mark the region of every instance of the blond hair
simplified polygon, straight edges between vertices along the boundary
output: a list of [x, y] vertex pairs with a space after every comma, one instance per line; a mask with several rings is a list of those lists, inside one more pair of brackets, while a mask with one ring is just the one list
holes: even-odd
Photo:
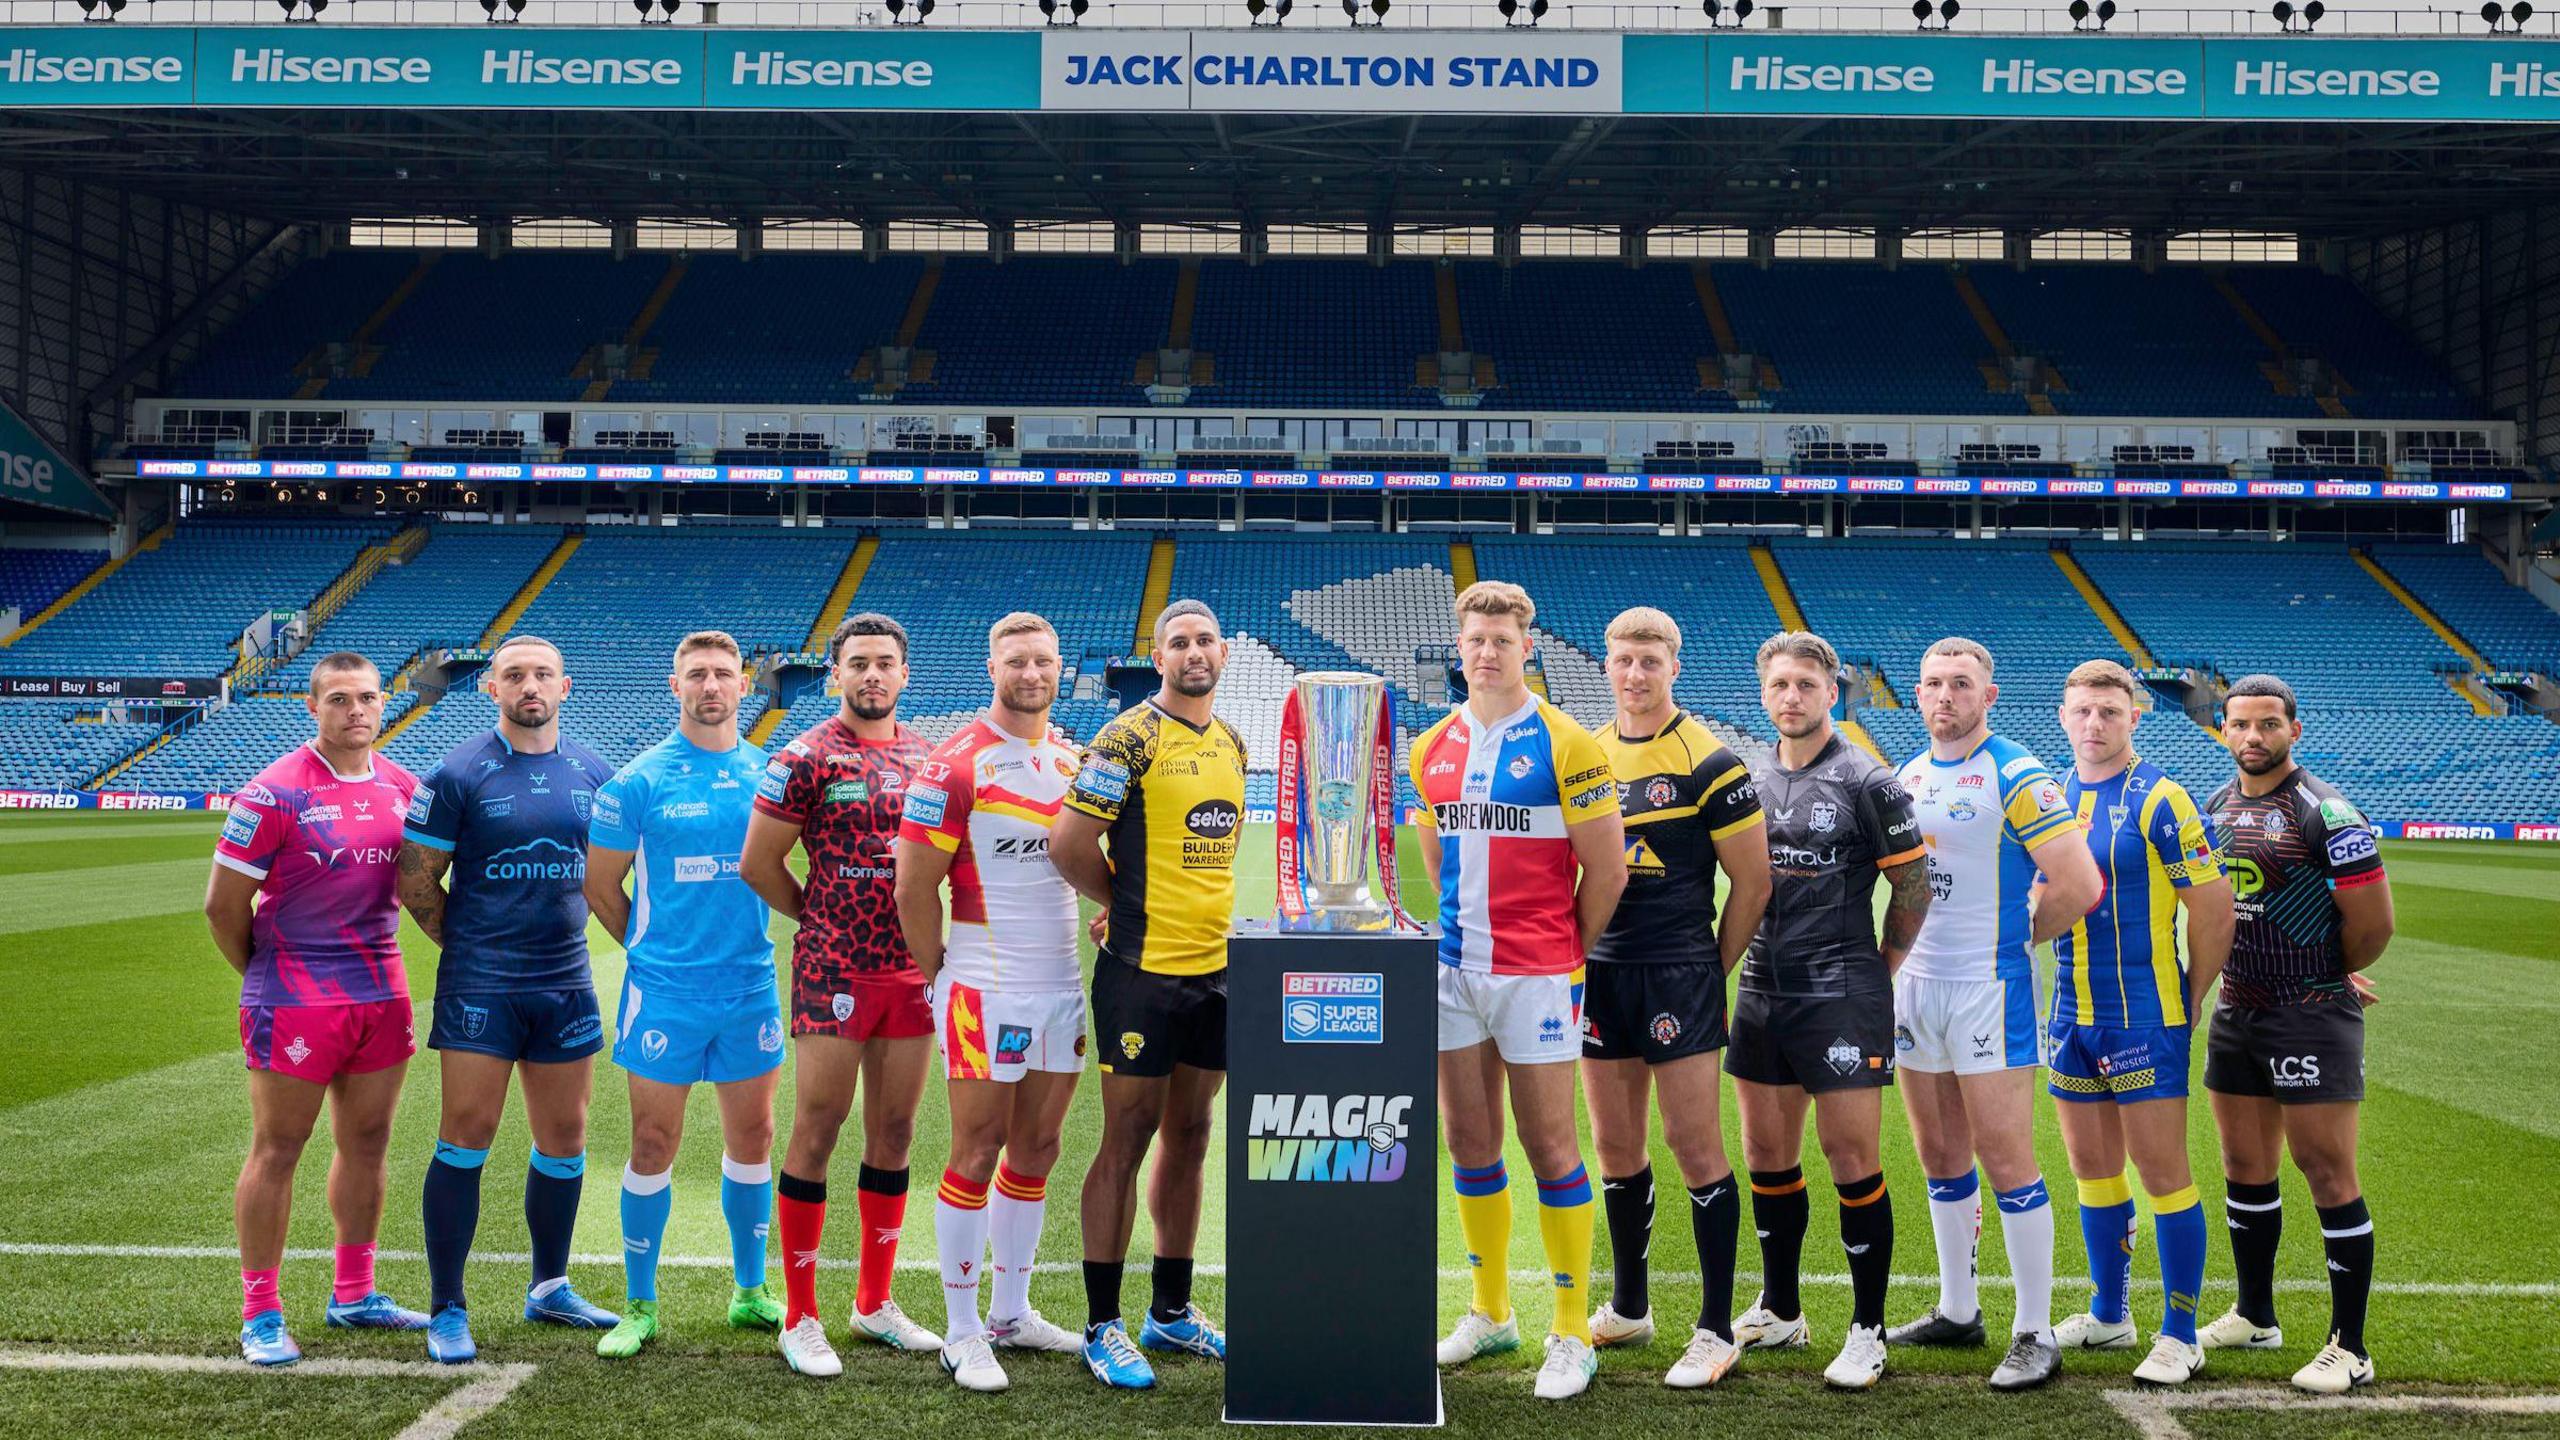
[[737, 641], [727, 632], [718, 630], [703, 630], [689, 633], [678, 644], [674, 653], [674, 664], [680, 668], [686, 654], [699, 650], [723, 650], [743, 666], [743, 654]]
[[1623, 611], [1609, 625], [1604, 638], [1610, 642], [1649, 643], [1666, 645], [1672, 657], [1678, 657], [1682, 643], [1682, 634], [1676, 621], [1665, 612], [1652, 607], [1638, 606]]
[[1810, 662], [1836, 681], [1840, 666], [1836, 649], [1823, 637], [1811, 631], [1784, 631], [1771, 636], [1760, 646], [1755, 659], [1755, 671], [1764, 676], [1768, 665], [1773, 659], [1788, 658]]
[[1536, 607], [1526, 591], [1516, 584], [1492, 580], [1481, 580], [1469, 586], [1455, 598], [1453, 613], [1463, 622], [1465, 615], [1478, 614], [1515, 619], [1524, 632], [1534, 621]]
[[2120, 690], [2136, 709], [2142, 708], [2143, 692], [2132, 673], [2118, 662], [2107, 659], [2093, 659], [2076, 666], [2066, 678], [2065, 689], [2080, 687]]
[[1990, 651], [1978, 641], [1959, 636], [1950, 636], [1935, 642], [1924, 653], [1923, 659], [1950, 657], [1969, 657], [1979, 662], [1983, 669], [1986, 681], [1994, 674], [1994, 662]]
[[991, 653], [1002, 640], [1016, 635], [1037, 633], [1048, 635], [1054, 643], [1058, 636], [1053, 625], [1040, 615], [1025, 611], [1016, 611], [1003, 616], [992, 625], [988, 633], [988, 642]]

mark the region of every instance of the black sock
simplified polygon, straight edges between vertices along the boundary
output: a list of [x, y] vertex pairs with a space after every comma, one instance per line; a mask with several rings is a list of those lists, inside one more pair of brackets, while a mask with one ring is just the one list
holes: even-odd
[[1629, 1176], [1603, 1180], [1602, 1199], [1612, 1252], [1613, 1284], [1611, 1307], [1621, 1318], [1638, 1319], [1649, 1314], [1648, 1256], [1655, 1211], [1653, 1175], [1649, 1165]]
[[1862, 1180], [1836, 1185], [1840, 1206], [1840, 1232], [1852, 1280], [1853, 1302], [1852, 1325], [1880, 1328], [1884, 1322], [1886, 1292], [1890, 1278], [1894, 1239], [1891, 1201], [1881, 1172]]
[[2254, 1325], [2271, 1328], [2277, 1324], [2274, 1297], [2274, 1271], [2282, 1230], [2281, 1194], [2277, 1182], [2258, 1184], [2226, 1180], [2226, 1222], [2235, 1264], [2237, 1296], [2235, 1310]]
[[1730, 1172], [1725, 1178], [1688, 1189], [1694, 1238], [1703, 1274], [1703, 1292], [1698, 1325], [1728, 1340], [1732, 1339], [1731, 1318], [1740, 1214], [1739, 1195]]
[[2338, 1344], [2361, 1357], [2365, 1352], [2363, 1333], [2372, 1279], [2375, 1244], [2369, 1209], [2361, 1196], [2339, 1205], [2318, 1207], [2332, 1300], [2332, 1328]]
[[828, 1189], [826, 1178], [805, 1179], [783, 1169], [776, 1171], [776, 1190], [779, 1197], [804, 1203], [823, 1204], [827, 1201]]
[[1085, 1260], [1082, 1265], [1088, 1308], [1088, 1328], [1118, 1320], [1120, 1316], [1120, 1296], [1125, 1263]]
[[1190, 1304], [1194, 1265], [1193, 1258], [1157, 1256], [1152, 1264], [1152, 1316], [1161, 1323], [1169, 1324], [1184, 1318]]
[[[486, 1150], [468, 1150], [439, 1141], [437, 1153], [427, 1169], [422, 1197], [423, 1235], [430, 1273], [430, 1314], [464, 1304], [464, 1270], [476, 1233], [481, 1201], [481, 1182]], [[469, 1161], [465, 1164], [453, 1164], [453, 1156]]]
[[863, 1163], [857, 1170], [857, 1190], [891, 1196], [903, 1196], [909, 1193], [911, 1171], [905, 1166], [893, 1170], [880, 1168]]
[[1763, 1258], [1764, 1283], [1761, 1303], [1777, 1318], [1792, 1319], [1802, 1316], [1799, 1288], [1802, 1243], [1808, 1226], [1809, 1207], [1801, 1165], [1778, 1172], [1750, 1171], [1754, 1218]]

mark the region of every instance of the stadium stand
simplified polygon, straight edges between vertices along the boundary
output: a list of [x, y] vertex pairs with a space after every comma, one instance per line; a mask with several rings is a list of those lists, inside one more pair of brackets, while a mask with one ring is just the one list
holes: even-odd
[[311, 644], [292, 660], [258, 677], [258, 690], [299, 694], [308, 690], [311, 667], [322, 654], [348, 649], [368, 656], [388, 680], [422, 649], [435, 645], [470, 647], [560, 541], [560, 526], [436, 526], [425, 547], [406, 563], [389, 565], [314, 633]]
[[1414, 385], [1416, 358], [1438, 349], [1438, 328], [1428, 265], [1409, 262], [1377, 267], [1362, 261], [1326, 259], [1251, 267], [1229, 260], [1203, 262], [1192, 342], [1215, 359], [1215, 385], [1202, 396], [1219, 405], [1297, 405], [1326, 408], [1362, 406], [1409, 407], [1422, 400]]
[[2278, 395], [2256, 364], [2266, 350], [2201, 269], [2166, 267], [2151, 276], [2117, 265], [2050, 265], [2020, 271], [1994, 266], [1973, 266], [1967, 275], [2005, 328], [2018, 354], [2035, 356], [2058, 368], [2070, 390], [2055, 401], [2065, 413], [2182, 416], [2238, 415], [2316, 418], [2324, 413], [2309, 397]]
[[22, 621], [31, 621], [110, 558], [108, 550], [29, 547], [0, 548], [0, 612], [14, 607], [21, 612]]
[[1745, 348], [1770, 358], [1783, 378], [1783, 388], [1767, 396], [1774, 410], [1862, 413], [1958, 413], [2027, 415], [2024, 397], [1988, 392], [1978, 364], [1992, 351], [1941, 268], [1926, 266], [1894, 271], [1837, 263], [1783, 262], [1764, 270], [1736, 263], [1714, 266], [1714, 278]]
[[2447, 370], [2408, 339], [2345, 278], [2295, 266], [2234, 266], [2227, 272], [2230, 283], [2296, 354], [2325, 361], [2350, 388], [2344, 402], [2356, 415], [2411, 419], [2464, 419], [2481, 413]]
[[919, 257], [896, 254], [872, 263], [840, 255], [768, 254], [748, 263], [731, 256], [696, 257], [650, 331], [649, 345], [659, 352], [648, 376], [616, 380], [611, 393], [615, 401], [843, 405], [863, 402], [872, 388], [850, 377], [864, 349], [893, 340], [925, 265]]
[[2374, 559], [2475, 649], [2499, 667], [2560, 675], [2560, 616], [2518, 587], [2511, 586], [2469, 546], [2405, 544], [2386, 544], [2373, 547]]
[[1507, 268], [1480, 261], [1455, 264], [1462, 330], [1470, 351], [1493, 358], [1499, 383], [1487, 403], [1503, 409], [1536, 411], [1616, 409], [1713, 412], [1735, 410], [1733, 398], [1721, 388], [1702, 390], [1698, 361], [1706, 360], [1711, 373], [1717, 351], [1686, 265], [1656, 265], [1633, 272], [1593, 265], [1538, 265]]
[[110, 723], [82, 718], [82, 707], [58, 700], [0, 700], [0, 773], [0, 786], [67, 789], [81, 786], [150, 739], [159, 727], [150, 724]]
[[[915, 343], [936, 356], [931, 380], [913, 387], [912, 398], [929, 402], [1051, 405], [1128, 404], [1144, 400], [1133, 379], [1136, 360], [1166, 345], [1175, 290], [1176, 263], [1153, 259], [1129, 266], [1109, 257], [1071, 256], [1021, 258], [999, 266], [982, 259], [951, 259], [946, 265]], [[869, 336], [868, 343], [886, 343], [892, 335]]]

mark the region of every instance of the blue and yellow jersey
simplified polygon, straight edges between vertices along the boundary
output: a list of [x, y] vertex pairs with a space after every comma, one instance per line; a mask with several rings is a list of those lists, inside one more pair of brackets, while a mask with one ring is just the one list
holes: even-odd
[[2085, 830], [2106, 887], [2098, 906], [2056, 944], [2055, 1020], [2117, 1029], [2189, 1025], [2185, 962], [2180, 952], [2177, 890], [2222, 879], [2224, 872], [2212, 823], [2182, 787], [2155, 765], [2137, 758], [2125, 771], [2093, 785], [2071, 775], [2064, 792]]

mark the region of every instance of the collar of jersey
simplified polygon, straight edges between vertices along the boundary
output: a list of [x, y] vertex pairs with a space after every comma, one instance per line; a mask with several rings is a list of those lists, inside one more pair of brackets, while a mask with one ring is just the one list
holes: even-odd
[[2127, 764], [2115, 774], [2101, 781], [2091, 782], [2079, 778], [2075, 768], [2072, 778], [2084, 791], [2117, 788], [2122, 786], [2144, 762], [2138, 752], [2130, 752]]
[[743, 736], [738, 737], [737, 743], [725, 750], [712, 750], [696, 745], [679, 730], [670, 732], [669, 740], [688, 752], [718, 758], [725, 758], [736, 754], [745, 743]]
[[351, 775], [337, 772], [313, 740], [305, 742], [306, 746], [335, 780], [342, 782], [351, 782], [377, 779], [378, 770], [369, 750], [365, 771]]
[[1801, 769], [1789, 769], [1779, 757], [1778, 747], [1772, 745], [1770, 763], [1774, 770], [1784, 776], [1799, 776], [1809, 773], [1823, 763], [1832, 753], [1846, 742], [1835, 728], [1828, 738], [1824, 747]]
[[1540, 702], [1532, 691], [1523, 706], [1499, 720], [1488, 725], [1478, 722], [1471, 709], [1463, 701], [1459, 707], [1462, 717], [1469, 726], [1472, 733], [1498, 735], [1536, 713]]
[[1639, 746], [1652, 743], [1670, 734], [1686, 716], [1685, 710], [1676, 704], [1671, 709], [1671, 717], [1651, 735], [1642, 737], [1629, 736], [1617, 728], [1613, 716], [1612, 731], [1622, 743]]
[[1951, 768], [1968, 763], [1997, 737], [1987, 731], [1985, 736], [1974, 748], [1958, 759], [1950, 761], [1938, 759], [1932, 752], [1927, 758], [1930, 765], [1941, 768]]
[[1195, 735], [1206, 735], [1215, 723], [1215, 717], [1209, 724], [1196, 725], [1171, 712], [1159, 703], [1153, 695], [1144, 698], [1141, 703], [1151, 709], [1163, 719], [1182, 726]]

